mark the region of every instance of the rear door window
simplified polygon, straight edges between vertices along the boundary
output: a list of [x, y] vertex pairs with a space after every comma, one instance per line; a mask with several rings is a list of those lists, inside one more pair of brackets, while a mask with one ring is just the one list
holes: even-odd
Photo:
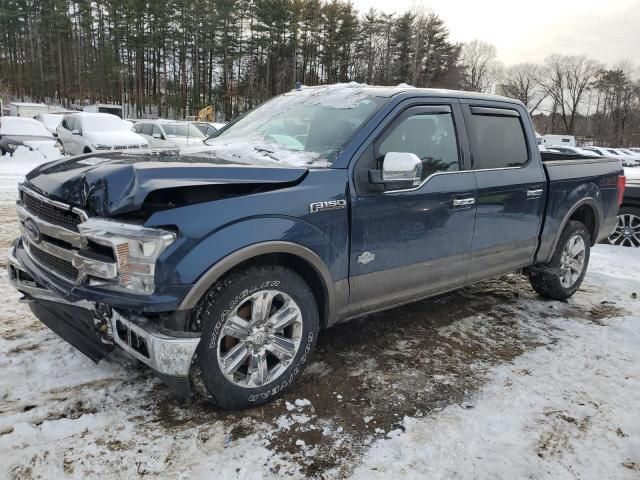
[[[469, 131], [472, 146], [473, 168], [477, 170], [482, 169], [517, 167], [524, 165], [528, 160], [527, 145], [524, 132], [520, 118], [516, 111], [505, 110], [505, 114], [484, 114], [482, 108], [472, 108], [471, 123]], [[499, 109], [486, 109], [485, 110], [495, 112]]]

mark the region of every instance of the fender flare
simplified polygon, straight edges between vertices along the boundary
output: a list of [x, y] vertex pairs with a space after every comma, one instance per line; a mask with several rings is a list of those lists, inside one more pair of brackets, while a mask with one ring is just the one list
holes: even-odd
[[[591, 197], [584, 197], [574, 204], [572, 208], [565, 214], [556, 234], [549, 255], [546, 261], [550, 260], [554, 253], [561, 235], [573, 214], [582, 206], [587, 205], [591, 207], [594, 212], [595, 223], [595, 227], [594, 229], [596, 233], [595, 237], [597, 237], [597, 232], [599, 232], [603, 214], [596, 200]], [[592, 242], [596, 242], [596, 238], [592, 238]]]
[[179, 310], [189, 310], [195, 307], [204, 294], [225, 274], [235, 267], [243, 262], [265, 254], [282, 253], [295, 255], [305, 261], [312, 266], [321, 279], [325, 289], [327, 308], [326, 316], [328, 320], [333, 318], [336, 304], [336, 293], [332, 276], [321, 258], [315, 253], [309, 249], [296, 243], [284, 241], [266, 241], [241, 248], [223, 258], [207, 270], [198, 280], [189, 291], [180, 304]]

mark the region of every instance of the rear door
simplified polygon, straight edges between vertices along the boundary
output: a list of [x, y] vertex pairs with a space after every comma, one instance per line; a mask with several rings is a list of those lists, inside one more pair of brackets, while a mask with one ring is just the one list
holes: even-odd
[[[465, 283], [475, 216], [475, 177], [465, 163], [468, 150], [459, 101], [446, 99], [433, 100], [403, 109], [399, 107], [393, 120], [387, 124], [357, 161], [354, 174], [355, 192], [352, 198], [352, 216], [350, 266], [350, 316], [418, 298]], [[371, 184], [368, 174], [371, 169], [379, 170], [385, 154], [390, 152], [408, 152], [416, 154], [422, 161], [422, 180], [419, 186], [400, 190], [384, 191], [379, 185]]]
[[465, 101], [462, 106], [470, 144], [472, 165], [477, 185], [477, 212], [472, 244], [469, 277], [471, 281], [514, 270], [532, 263], [538, 244], [538, 239], [545, 206], [546, 190], [546, 176], [542, 166], [534, 134], [526, 110], [518, 105], [502, 103], [498, 104], [479, 101]]

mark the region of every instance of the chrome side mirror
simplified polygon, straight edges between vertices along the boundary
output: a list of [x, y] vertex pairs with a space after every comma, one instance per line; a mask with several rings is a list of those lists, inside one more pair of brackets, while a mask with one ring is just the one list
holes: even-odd
[[386, 183], [400, 183], [404, 185], [408, 188], [420, 185], [422, 172], [422, 163], [419, 157], [413, 153], [407, 152], [387, 152], [384, 157], [382, 167], [382, 181]]

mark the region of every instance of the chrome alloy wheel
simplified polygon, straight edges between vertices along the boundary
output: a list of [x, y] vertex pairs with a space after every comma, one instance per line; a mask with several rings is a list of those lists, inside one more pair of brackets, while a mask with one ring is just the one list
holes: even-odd
[[217, 347], [217, 355], [219, 366], [225, 377], [234, 384], [243, 387], [260, 387], [278, 378], [287, 368], [297, 353], [300, 346], [303, 327], [301, 309], [289, 295], [276, 290], [262, 290], [247, 297], [231, 311], [221, 329]]
[[609, 242], [614, 245], [633, 247], [640, 247], [640, 217], [628, 213], [618, 215], [618, 221], [614, 230], [608, 238]]
[[586, 246], [583, 237], [579, 235], [574, 235], [568, 239], [562, 252], [560, 263], [560, 270], [559, 274], [561, 287], [570, 288], [576, 283], [583, 271], [584, 267], [586, 251]]

